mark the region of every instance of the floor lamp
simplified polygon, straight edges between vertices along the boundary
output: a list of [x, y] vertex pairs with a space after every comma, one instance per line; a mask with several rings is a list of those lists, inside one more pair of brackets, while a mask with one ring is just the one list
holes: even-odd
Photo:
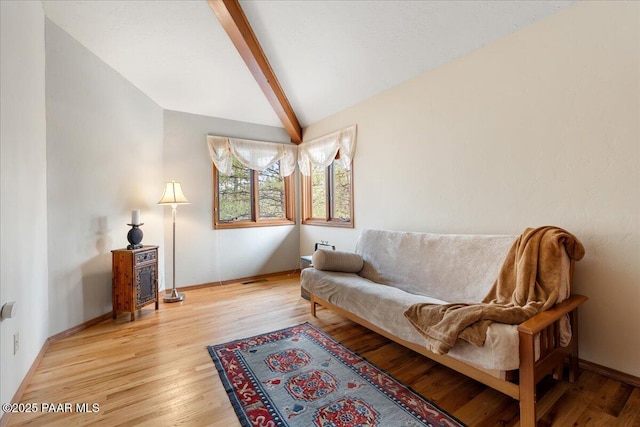
[[172, 210], [173, 242], [173, 283], [172, 292], [164, 296], [163, 301], [166, 302], [176, 302], [183, 301], [185, 297], [183, 293], [178, 293], [176, 287], [175, 256], [176, 251], [175, 246], [175, 235], [176, 219], [177, 205], [182, 204], [189, 204], [189, 203], [182, 191], [180, 183], [171, 181], [165, 184], [164, 194], [158, 204], [163, 205], [171, 205]]

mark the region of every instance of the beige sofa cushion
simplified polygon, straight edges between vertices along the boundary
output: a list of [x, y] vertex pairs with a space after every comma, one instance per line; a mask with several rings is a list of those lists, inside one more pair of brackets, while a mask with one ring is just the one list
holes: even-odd
[[[403, 312], [414, 303], [424, 302], [443, 304], [447, 302], [424, 296], [411, 294], [394, 287], [375, 283], [354, 274], [347, 273], [320, 271], [313, 269], [304, 269], [301, 274], [301, 284], [307, 291], [332, 304], [348, 311], [364, 319], [396, 336], [420, 346], [425, 346], [425, 340], [404, 317]], [[460, 340], [447, 354], [457, 359], [488, 370], [506, 370], [517, 369], [519, 365], [518, 344], [519, 340], [517, 326], [494, 323], [489, 328], [484, 346], [477, 347]]]
[[478, 303], [486, 296], [495, 280], [511, 246], [518, 236], [512, 235], [459, 235], [400, 232], [380, 230], [363, 230], [356, 245], [356, 252], [360, 254], [364, 261], [364, 266], [359, 275], [375, 282], [394, 286], [407, 292], [451, 302]]

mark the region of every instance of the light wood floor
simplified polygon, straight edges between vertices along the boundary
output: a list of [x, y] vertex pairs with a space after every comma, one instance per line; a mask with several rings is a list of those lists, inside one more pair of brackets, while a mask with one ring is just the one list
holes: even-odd
[[[148, 425], [153, 426], [178, 425], [196, 426], [205, 425], [231, 427], [240, 426], [205, 346], [287, 327], [307, 320], [369, 360], [470, 426], [512, 426], [518, 424], [518, 404], [511, 399], [334, 314], [320, 307], [317, 318], [310, 317], [308, 302], [300, 298], [298, 275], [290, 275], [248, 285], [234, 284], [187, 291], [185, 302], [175, 304], [161, 304], [157, 312], [151, 305], [140, 311], [133, 323], [127, 314], [122, 314], [114, 321], [109, 320], [50, 345], [21, 402], [46, 403], [98, 403], [98, 413], [58, 413], [14, 414], [9, 425], [62, 426], [94, 424], [108, 426]], [[560, 396], [539, 422], [543, 426], [640, 426], [640, 390], [589, 372], [584, 372], [576, 384], [561, 383], [545, 385], [547, 396]]]

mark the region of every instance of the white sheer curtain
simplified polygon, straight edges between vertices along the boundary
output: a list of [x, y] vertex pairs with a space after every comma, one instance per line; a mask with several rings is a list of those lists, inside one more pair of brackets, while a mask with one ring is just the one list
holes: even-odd
[[280, 161], [280, 173], [283, 177], [291, 175], [294, 171], [297, 162], [302, 173], [308, 177], [311, 173], [312, 166], [324, 168], [329, 166], [339, 152], [339, 157], [336, 161], [340, 163], [343, 168], [350, 170], [353, 157], [355, 153], [357, 129], [355, 125], [300, 144], [298, 146], [286, 144], [207, 135], [207, 145], [212, 160], [220, 172], [225, 175], [232, 175], [233, 156], [237, 158], [244, 166], [258, 171], [265, 170], [277, 161]]
[[312, 166], [324, 168], [330, 165], [339, 151], [341, 157], [336, 160], [345, 170], [350, 170], [353, 157], [355, 153], [356, 143], [356, 125], [352, 126], [306, 142], [301, 143], [298, 147], [298, 163], [301, 173], [307, 176], [311, 175], [311, 170]]
[[294, 145], [242, 139], [208, 135], [207, 138], [207, 145], [212, 160], [221, 174], [231, 175], [232, 171], [233, 155], [245, 166], [251, 169], [260, 171], [268, 168], [275, 162], [280, 161], [280, 173], [283, 177], [291, 175], [294, 172], [297, 158], [297, 147]]

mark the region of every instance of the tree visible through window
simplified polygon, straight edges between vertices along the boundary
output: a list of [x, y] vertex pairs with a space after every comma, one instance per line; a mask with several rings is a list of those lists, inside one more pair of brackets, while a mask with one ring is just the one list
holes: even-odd
[[232, 175], [227, 176], [219, 173], [214, 166], [214, 228], [230, 228], [275, 225], [293, 224], [292, 177], [281, 178], [280, 174], [280, 163], [276, 162], [264, 171], [257, 171], [247, 168], [234, 158]]
[[326, 218], [327, 214], [327, 168], [321, 168], [314, 166], [312, 170], [311, 204], [312, 212], [311, 218]]
[[339, 162], [334, 161], [331, 165], [325, 168], [312, 167], [310, 177], [303, 177], [303, 223], [313, 225], [323, 225], [353, 227], [353, 209], [352, 172], [343, 168]]
[[215, 172], [218, 176], [218, 221], [225, 222], [249, 220], [252, 218], [252, 204], [251, 199], [252, 187], [251, 170], [245, 167], [234, 158], [233, 161], [233, 174], [228, 176], [219, 174], [217, 170]]
[[261, 219], [286, 219], [286, 201], [285, 180], [280, 175], [280, 166], [278, 161], [270, 167], [257, 173], [258, 177], [258, 217]]
[[330, 168], [329, 175], [331, 178], [332, 193], [331, 204], [331, 217], [343, 221], [348, 222], [352, 222], [352, 196], [352, 191], [351, 172], [345, 169], [338, 163], [334, 162]]

